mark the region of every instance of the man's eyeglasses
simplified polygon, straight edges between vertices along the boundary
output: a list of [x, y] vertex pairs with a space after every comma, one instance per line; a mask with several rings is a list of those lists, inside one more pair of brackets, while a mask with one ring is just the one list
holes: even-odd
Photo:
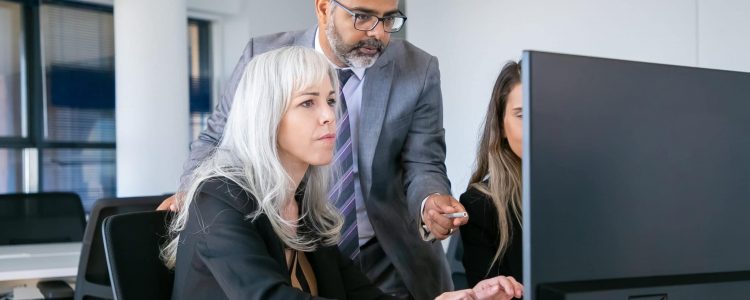
[[400, 31], [406, 21], [407, 17], [400, 15], [386, 16], [381, 18], [374, 15], [354, 12], [340, 3], [336, 0], [331, 0], [331, 2], [338, 6], [351, 15], [352, 15], [355, 29], [362, 31], [371, 31], [381, 22], [383, 23], [385, 32], [394, 33]]

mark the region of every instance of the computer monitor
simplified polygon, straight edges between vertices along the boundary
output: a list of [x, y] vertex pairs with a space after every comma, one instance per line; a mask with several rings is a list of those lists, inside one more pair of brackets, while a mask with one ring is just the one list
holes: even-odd
[[523, 181], [523, 230], [525, 299], [670, 299], [750, 299], [750, 74], [746, 73], [527, 51], [522, 61], [524, 110]]

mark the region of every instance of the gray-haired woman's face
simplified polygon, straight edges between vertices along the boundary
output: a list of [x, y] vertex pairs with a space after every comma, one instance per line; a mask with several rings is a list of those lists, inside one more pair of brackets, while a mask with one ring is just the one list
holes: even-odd
[[278, 143], [280, 158], [285, 166], [302, 164], [307, 166], [312, 165], [324, 165], [329, 163], [332, 159], [335, 143], [336, 133], [335, 110], [335, 92], [329, 79], [324, 79], [323, 81], [293, 94], [287, 110], [282, 118], [278, 130]]

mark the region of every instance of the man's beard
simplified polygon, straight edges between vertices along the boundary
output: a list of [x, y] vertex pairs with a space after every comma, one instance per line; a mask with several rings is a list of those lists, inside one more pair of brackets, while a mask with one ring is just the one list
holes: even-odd
[[[326, 36], [336, 57], [342, 62], [350, 67], [359, 68], [368, 68], [374, 64], [382, 52], [385, 47], [384, 43], [376, 39], [372, 38], [366, 40], [360, 41], [353, 45], [347, 45], [335, 29], [335, 28], [332, 18], [330, 18], [326, 30]], [[375, 53], [370, 55], [361, 53], [359, 49], [365, 47], [372, 48], [377, 50]]]

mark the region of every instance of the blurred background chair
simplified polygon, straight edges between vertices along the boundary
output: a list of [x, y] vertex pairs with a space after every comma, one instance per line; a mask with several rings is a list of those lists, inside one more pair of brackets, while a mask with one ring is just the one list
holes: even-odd
[[456, 231], [450, 238], [449, 244], [446, 255], [451, 271], [451, 276], [455, 290], [457, 290], [469, 288], [463, 263], [463, 245], [461, 239], [460, 231]]
[[0, 245], [81, 242], [86, 224], [84, 210], [80, 198], [77, 194], [69, 192], [45, 192], [41, 193], [17, 194], [6, 194], [0, 195]]
[[114, 215], [135, 212], [154, 211], [159, 204], [170, 195], [157, 196], [114, 198], [99, 199], [94, 204], [84, 236], [76, 282], [75, 300], [94, 299], [114, 299], [107, 266], [101, 228], [105, 218]]
[[103, 225], [103, 235], [107, 261], [115, 299], [126, 300], [170, 299], [171, 297], [174, 275], [172, 271], [168, 269], [160, 259], [160, 247], [167, 239], [167, 227], [172, 216], [171, 212], [157, 211], [147, 212], [130, 213], [111, 216], [105, 219]]

